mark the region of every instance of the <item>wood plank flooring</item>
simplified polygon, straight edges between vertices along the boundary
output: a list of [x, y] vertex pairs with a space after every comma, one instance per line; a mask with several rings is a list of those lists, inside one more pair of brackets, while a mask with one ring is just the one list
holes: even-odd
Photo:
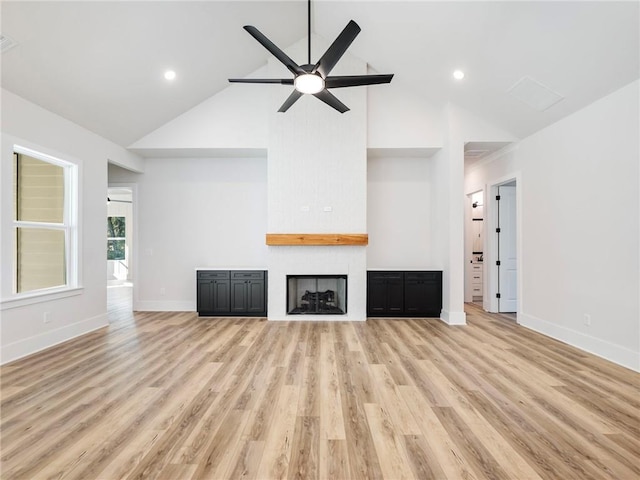
[[500, 316], [484, 314], [478, 307], [468, 306], [468, 327], [450, 327], [435, 319], [373, 319], [360, 323], [334, 322], [276, 322], [247, 318], [198, 318], [195, 313], [132, 313], [115, 302], [110, 311], [112, 326], [1, 367], [1, 478], [6, 479], [314, 479], [640, 479], [640, 375], [525, 329]]

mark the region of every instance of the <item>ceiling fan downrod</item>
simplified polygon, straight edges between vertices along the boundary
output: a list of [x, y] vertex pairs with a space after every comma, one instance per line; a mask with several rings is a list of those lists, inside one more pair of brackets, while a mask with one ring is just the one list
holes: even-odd
[[308, 0], [308, 64], [311, 64], [311, 0]]

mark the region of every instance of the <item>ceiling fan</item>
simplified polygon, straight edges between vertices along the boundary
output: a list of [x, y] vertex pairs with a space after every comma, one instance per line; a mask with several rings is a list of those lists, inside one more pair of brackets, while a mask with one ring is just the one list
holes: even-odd
[[256, 79], [252, 78], [228, 79], [233, 83], [256, 83], [294, 85], [294, 90], [281, 106], [278, 112], [285, 112], [304, 94], [311, 94], [342, 114], [350, 109], [327, 89], [388, 83], [389, 84], [394, 74], [331, 76], [329, 74], [361, 30], [355, 21], [351, 20], [322, 56], [316, 64], [311, 64], [311, 0], [308, 0], [308, 64], [298, 65], [285, 53], [256, 28], [249, 25], [242, 27], [250, 34], [293, 73], [294, 77], [290, 79]]

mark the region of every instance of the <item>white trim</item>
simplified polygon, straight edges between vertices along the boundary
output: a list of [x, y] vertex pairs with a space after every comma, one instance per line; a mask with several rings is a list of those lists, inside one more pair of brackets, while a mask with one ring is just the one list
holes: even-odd
[[590, 353], [627, 368], [640, 372], [640, 353], [610, 342], [605, 341], [597, 338], [536, 317], [525, 313], [518, 313], [518, 322], [522, 326]]
[[36, 150], [29, 148], [16, 144], [13, 144], [13, 151], [16, 153], [26, 155], [55, 165], [61, 167], [65, 168], [70, 166], [74, 166], [76, 165], [72, 162], [58, 158], [54, 156], [43, 152], [39, 150]]
[[133, 311], [144, 311], [149, 312], [153, 311], [180, 312], [186, 311], [191, 312], [196, 311], [196, 306], [194, 302], [190, 301], [182, 301], [168, 300], [166, 301], [134, 301], [133, 306]]
[[40, 333], [31, 337], [3, 346], [0, 351], [0, 364], [4, 364], [27, 356], [60, 344], [102, 328], [108, 326], [108, 322], [106, 313], [60, 328]]
[[447, 324], [452, 326], [457, 325], [467, 325], [466, 318], [466, 314], [464, 311], [460, 312], [451, 312], [443, 310], [442, 311], [440, 316], [440, 320]]
[[[81, 163], [69, 160], [65, 160], [39, 150], [32, 149], [15, 143], [11, 146], [13, 154], [23, 155], [63, 168], [64, 188], [63, 222], [57, 223], [17, 220], [14, 215], [12, 222], [12, 228], [16, 229], [25, 228], [51, 230], [60, 230], [64, 232], [65, 239], [64, 243], [65, 253], [65, 284], [61, 287], [70, 291], [78, 288], [81, 276], [79, 272], [79, 247], [80, 243], [78, 222], [80, 217], [79, 211], [80, 173]], [[17, 277], [17, 265], [13, 260], [11, 270], [13, 287], [6, 300], [11, 300], [21, 298], [32, 298], [39, 295], [46, 295], [50, 289], [36, 290], [31, 290], [24, 292], [18, 292]], [[37, 300], [26, 303], [37, 303]], [[59, 289], [56, 285], [53, 289]]]
[[366, 321], [368, 318], [345, 318], [345, 315], [322, 315], [304, 314], [302, 315], [287, 315], [283, 318], [273, 318], [269, 317], [267, 321], [271, 322], [275, 321], [276, 322], [280, 321], [295, 322], [322, 321], [323, 322], [350, 322], [354, 321], [357, 322]]
[[[132, 285], [132, 295], [133, 311], [137, 310], [135, 306], [139, 303], [138, 298], [139, 293], [137, 288], [139, 275], [139, 271], [138, 224], [138, 183], [119, 183], [108, 183], [107, 188], [107, 193], [109, 188], [129, 188], [131, 191], [131, 216], [132, 214], [131, 223], [133, 228], [129, 230], [131, 236], [130, 239], [133, 245], [129, 259], [129, 275]], [[106, 258], [106, 249], [105, 256]]]
[[492, 152], [485, 157], [472, 164], [468, 169], [467, 172], [472, 172], [482, 166], [484, 166], [498, 159], [507, 154], [517, 151], [520, 145], [520, 140], [516, 140], [510, 143], [496, 151]]
[[5, 310], [60, 299], [83, 294], [84, 288], [82, 287], [58, 287], [33, 291], [14, 297], [3, 299], [0, 303], [0, 310]]
[[517, 314], [522, 310], [523, 289], [522, 291], [523, 281], [522, 256], [523, 248], [522, 221], [522, 188], [521, 171], [516, 171], [495, 179], [489, 180], [485, 186], [484, 214], [486, 221], [485, 225], [486, 233], [484, 237], [484, 253], [483, 284], [484, 288], [483, 295], [483, 307], [487, 312], [498, 313], [498, 302], [495, 296], [498, 280], [495, 267], [497, 258], [497, 239], [495, 233], [497, 226], [496, 200], [497, 190], [499, 186], [515, 180], [516, 184], [516, 226], [517, 270]]

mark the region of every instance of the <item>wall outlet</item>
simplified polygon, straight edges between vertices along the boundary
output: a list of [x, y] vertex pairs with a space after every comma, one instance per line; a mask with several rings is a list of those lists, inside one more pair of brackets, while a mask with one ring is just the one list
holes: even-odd
[[161, 296], [165, 296], [166, 294], [166, 290], [164, 287], [160, 289], [160, 294]]
[[300, 209], [300, 211], [304, 212], [308, 212], [310, 211], [310, 207], [308, 206], [301, 206]]
[[325, 212], [332, 212], [332, 207], [330, 206], [325, 206], [323, 210]]
[[591, 315], [587, 314], [584, 314], [584, 325], [589, 326], [591, 325]]
[[50, 323], [51, 319], [50, 318], [50, 312], [44, 312], [43, 317], [43, 323], [47, 324]]

